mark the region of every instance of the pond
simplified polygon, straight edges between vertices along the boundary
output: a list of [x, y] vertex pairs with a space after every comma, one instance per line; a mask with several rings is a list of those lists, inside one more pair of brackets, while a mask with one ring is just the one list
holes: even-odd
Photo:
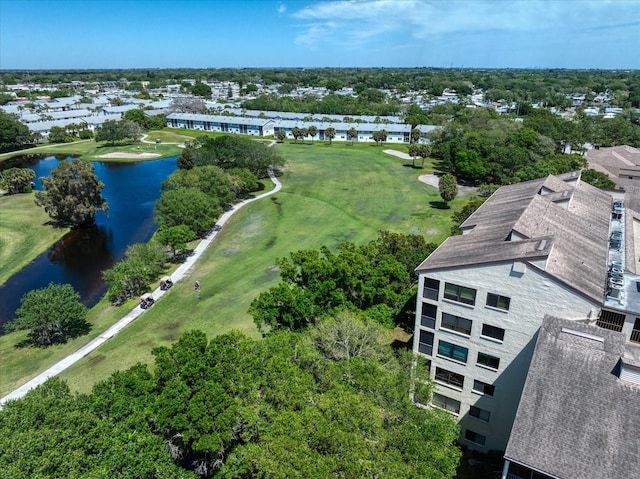
[[[105, 185], [103, 194], [109, 205], [109, 213], [98, 212], [94, 226], [70, 232], [26, 267], [7, 281], [0, 289], [0, 326], [15, 317], [15, 310], [19, 307], [22, 296], [30, 290], [46, 287], [50, 282], [71, 284], [80, 295], [84, 304], [90, 307], [96, 304], [105, 293], [107, 288], [102, 279], [102, 271], [110, 268], [123, 257], [128, 245], [149, 241], [156, 228], [153, 212], [155, 201], [159, 198], [161, 183], [177, 169], [175, 156], [165, 159], [131, 163], [93, 162], [96, 174]], [[0, 168], [19, 167], [30, 167], [36, 172], [36, 190], [44, 188], [38, 178], [48, 176], [59, 163], [59, 159], [53, 156], [23, 158], [0, 163]]]

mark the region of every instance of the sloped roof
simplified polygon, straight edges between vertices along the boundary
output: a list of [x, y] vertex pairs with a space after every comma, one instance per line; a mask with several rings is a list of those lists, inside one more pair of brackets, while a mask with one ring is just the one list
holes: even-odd
[[450, 237], [426, 259], [415, 271], [422, 272], [435, 269], [469, 267], [482, 264], [501, 262], [544, 260], [543, 270], [548, 274], [567, 284], [596, 301], [603, 300], [606, 277], [608, 246], [608, 237], [612, 200], [609, 195], [579, 180], [577, 175], [562, 175], [501, 187], [473, 214], [461, 225], [464, 235]]
[[630, 353], [637, 358], [640, 347], [625, 342], [624, 336], [619, 333], [580, 323], [546, 316], [541, 327], [518, 409], [505, 454], [505, 458], [560, 479], [615, 479], [637, 477], [640, 466], [640, 385], [621, 380], [614, 374], [621, 358], [627, 359]]

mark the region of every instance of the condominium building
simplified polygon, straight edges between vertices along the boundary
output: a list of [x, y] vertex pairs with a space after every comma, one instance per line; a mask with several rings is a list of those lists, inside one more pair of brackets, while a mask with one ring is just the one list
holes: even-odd
[[482, 451], [505, 450], [519, 403], [540, 327], [548, 314], [571, 321], [592, 324], [621, 332], [628, 341], [640, 342], [640, 291], [637, 274], [638, 248], [633, 238], [640, 235], [640, 209], [624, 208], [624, 194], [615, 192], [616, 198], [581, 181], [579, 172], [501, 187], [461, 225], [462, 235], [450, 237], [417, 268], [419, 279], [413, 351], [430, 359], [430, 373], [437, 386], [430, 405], [445, 409], [458, 417], [461, 427], [460, 444]]

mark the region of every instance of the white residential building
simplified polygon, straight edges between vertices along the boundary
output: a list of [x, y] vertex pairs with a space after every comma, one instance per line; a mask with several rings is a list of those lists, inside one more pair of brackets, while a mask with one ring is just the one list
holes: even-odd
[[[417, 268], [419, 282], [413, 351], [430, 359], [430, 374], [437, 384], [432, 405], [446, 409], [458, 417], [461, 425], [461, 444], [477, 450], [505, 450], [540, 327], [546, 314], [576, 322], [582, 322], [620, 331], [630, 340], [640, 342], [640, 292], [636, 289], [638, 251], [634, 251], [633, 230], [640, 234], [640, 210], [630, 196], [630, 208], [614, 202], [612, 196], [581, 181], [578, 172], [502, 187], [462, 224], [463, 235], [450, 237]], [[611, 266], [622, 273], [611, 273]], [[624, 251], [631, 251], [628, 259]]]
[[183, 113], [173, 113], [167, 116], [167, 126], [173, 128], [182, 128], [198, 130], [229, 133], [263, 137], [274, 134], [273, 125], [273, 121], [266, 119], [224, 116]]

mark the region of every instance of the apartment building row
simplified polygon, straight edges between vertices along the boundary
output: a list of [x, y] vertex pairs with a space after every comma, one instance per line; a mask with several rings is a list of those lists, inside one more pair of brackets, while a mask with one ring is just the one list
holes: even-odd
[[[462, 235], [450, 237], [418, 266], [419, 282], [413, 351], [430, 359], [430, 374], [437, 384], [430, 405], [447, 410], [458, 418], [461, 426], [460, 444], [481, 451], [518, 449], [504, 473], [503, 478], [529, 478], [620, 477], [611, 474], [598, 476], [563, 475], [543, 465], [537, 468], [535, 458], [528, 460], [526, 447], [510, 445], [519, 424], [532, 424], [521, 421], [514, 424], [516, 416], [545, 419], [547, 412], [541, 386], [527, 391], [525, 384], [532, 372], [531, 364], [546, 360], [535, 356], [543, 336], [540, 329], [550, 316], [574, 326], [578, 338], [616, 335], [624, 350], [616, 349], [621, 364], [627, 364], [624, 389], [629, 389], [636, 402], [624, 408], [628, 427], [619, 428], [610, 435], [610, 442], [624, 449], [635, 448], [637, 455], [630, 454], [631, 464], [640, 466], [638, 447], [640, 432], [640, 368], [635, 380], [634, 358], [640, 358], [640, 211], [638, 190], [609, 194], [580, 181], [580, 174], [576, 172], [502, 187], [461, 225]], [[551, 435], [545, 439], [549, 450], [575, 447]], [[564, 357], [554, 357], [548, 366], [571, 374], [570, 362], [563, 367]], [[600, 422], [606, 422], [608, 412], [619, 413], [614, 407], [596, 407]], [[597, 423], [586, 421], [583, 436]], [[583, 387], [589, 389], [588, 375], [582, 375]], [[531, 376], [531, 384], [543, 384], [544, 380]], [[593, 461], [610, 451], [592, 453]], [[546, 366], [538, 366], [534, 371], [542, 375]], [[624, 441], [625, 434], [635, 435], [632, 441]], [[605, 342], [591, 339], [599, 346]], [[523, 436], [542, 438], [529, 433]], [[580, 389], [575, 389], [578, 402]], [[602, 436], [601, 430], [592, 433]]]
[[[374, 142], [373, 133], [384, 129], [387, 133], [387, 143], [402, 144], [409, 144], [412, 127], [407, 124], [355, 123], [313, 121], [231, 116], [182, 113], [173, 113], [167, 116], [167, 126], [173, 128], [180, 128], [264, 137], [272, 137], [280, 131], [284, 131], [287, 139], [294, 139], [293, 132], [294, 128], [308, 128], [314, 125], [317, 129], [317, 136], [313, 139], [322, 140], [328, 140], [326, 134], [327, 128], [333, 128], [335, 132], [334, 141]], [[421, 133], [420, 143], [428, 143], [426, 134], [437, 127], [428, 125], [420, 125], [416, 127]], [[348, 132], [352, 129], [356, 131], [356, 136], [352, 137]]]

